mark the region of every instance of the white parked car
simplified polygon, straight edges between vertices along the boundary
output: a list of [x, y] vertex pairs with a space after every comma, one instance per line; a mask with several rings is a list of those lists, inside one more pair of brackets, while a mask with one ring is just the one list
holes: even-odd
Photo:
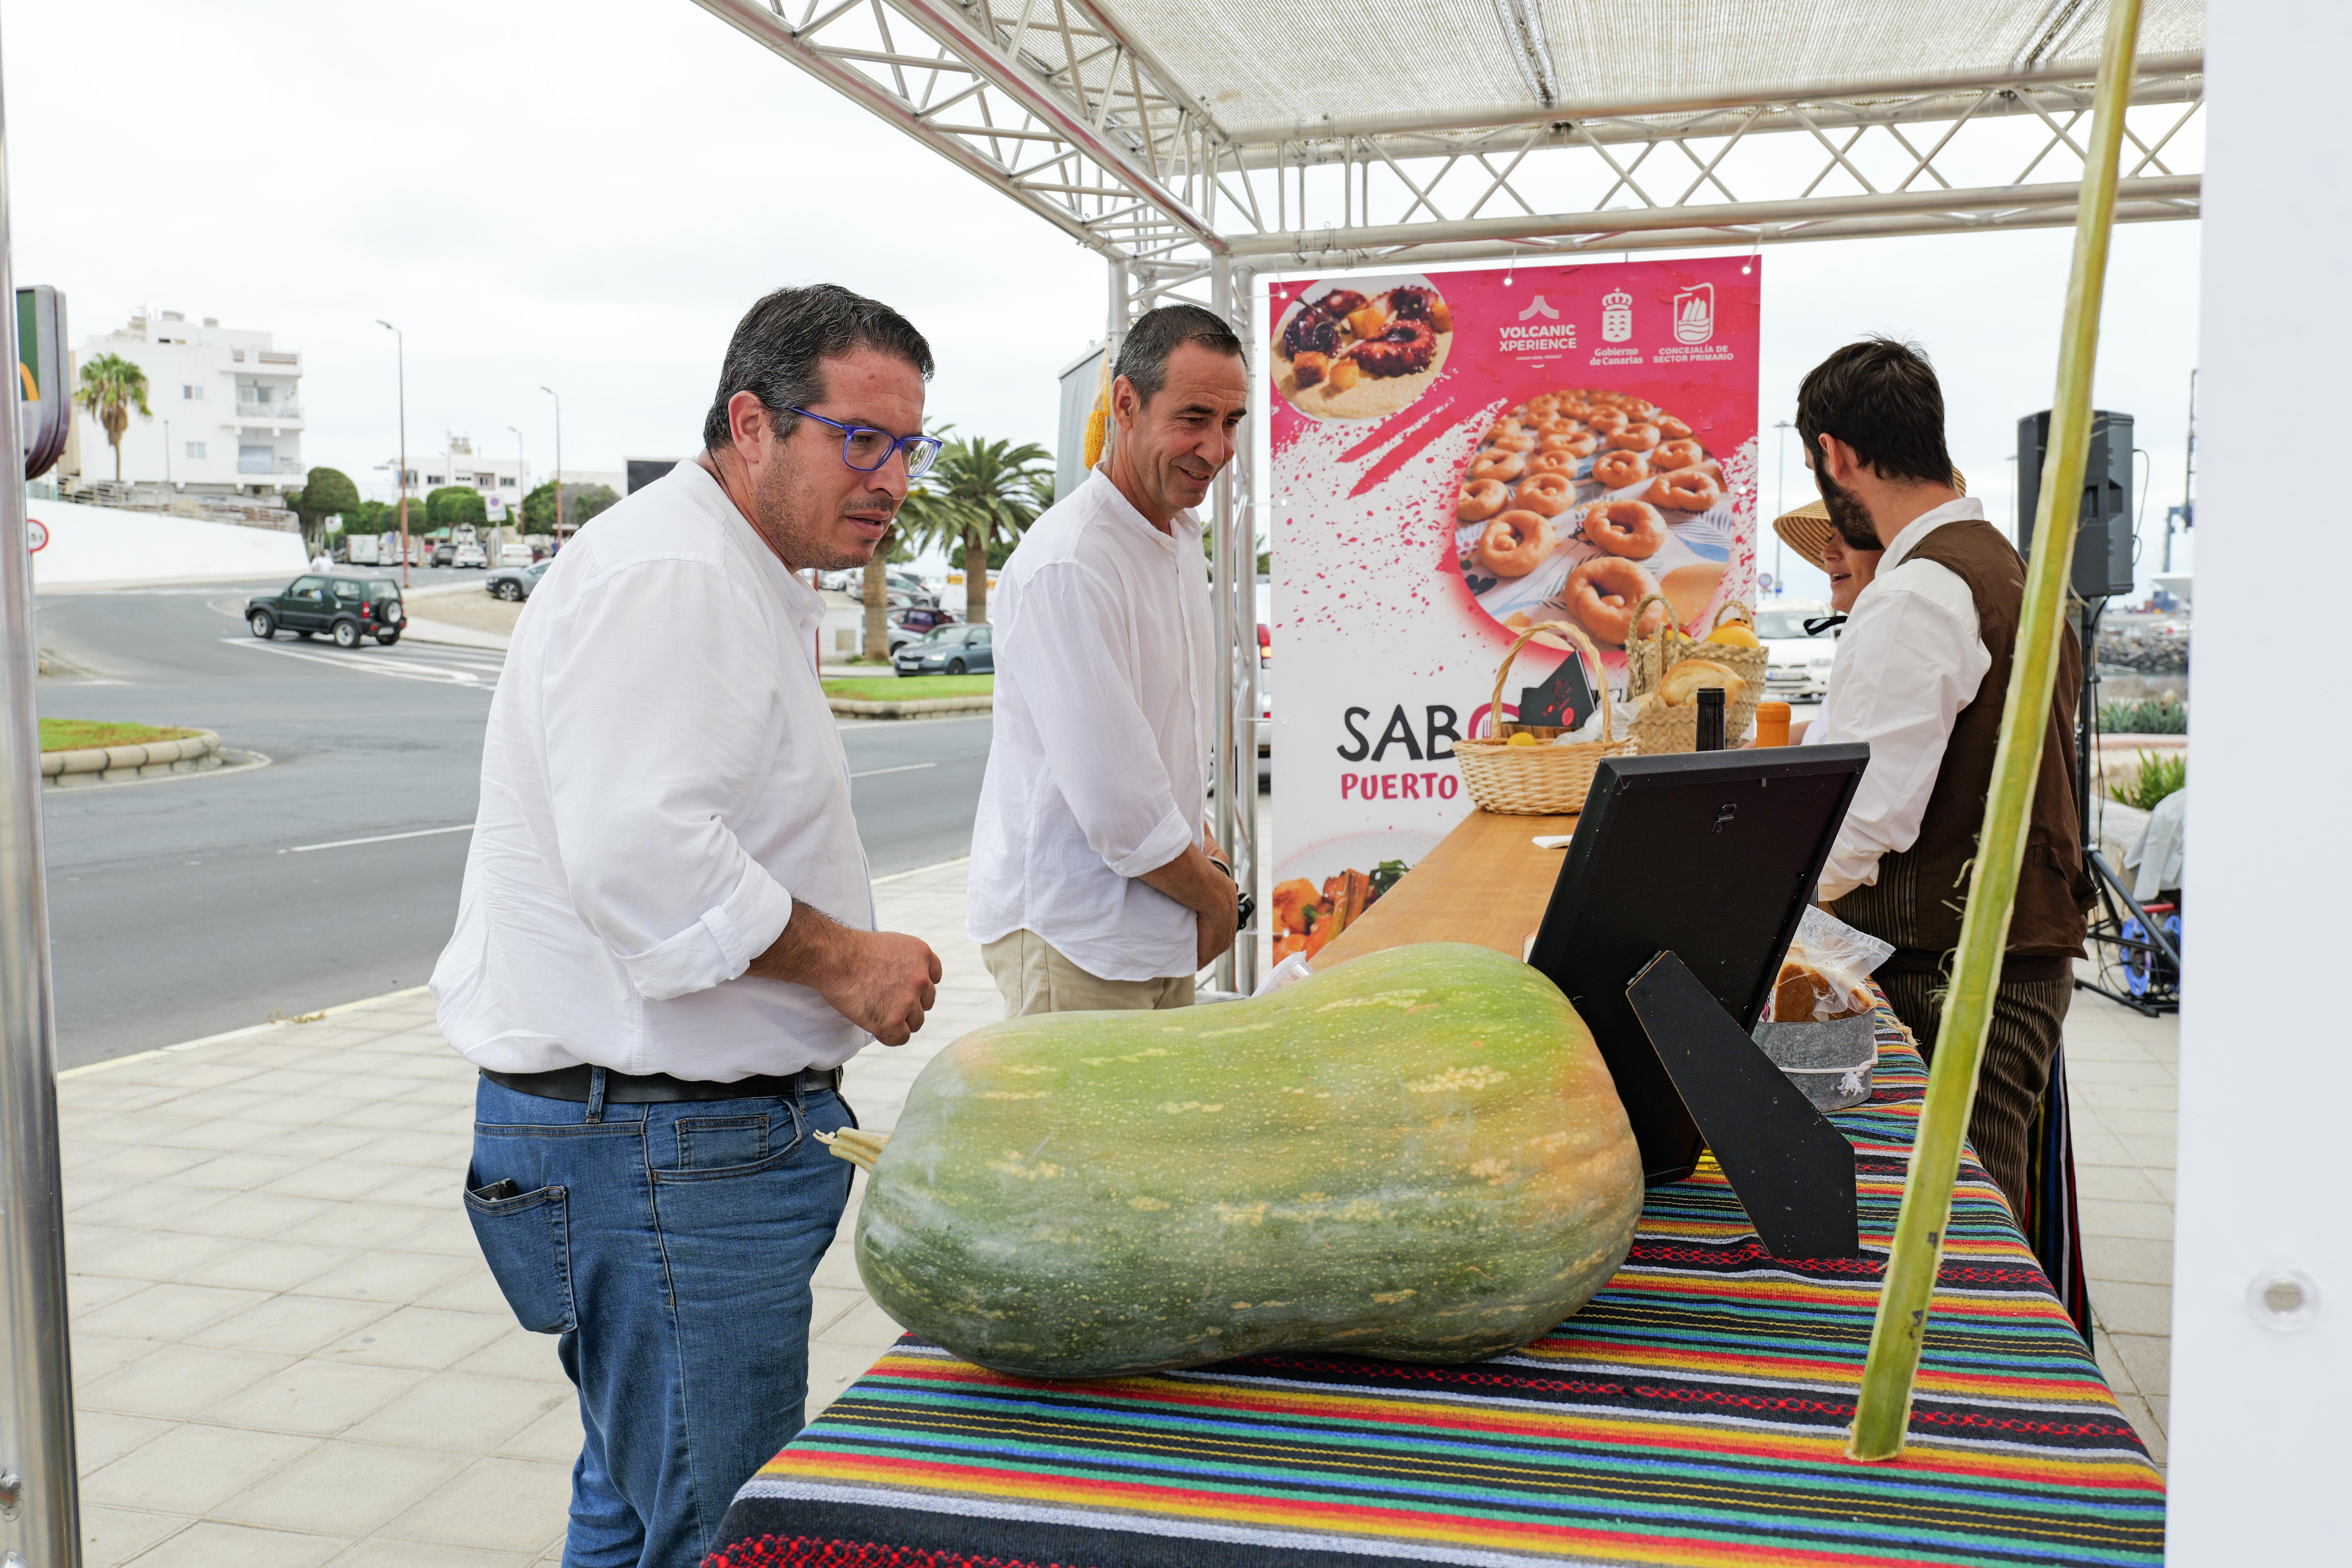
[[1772, 600], [1756, 611], [1757, 632], [1768, 653], [1767, 699], [1797, 703], [1819, 702], [1826, 694], [1835, 649], [1833, 628], [1816, 637], [1806, 633], [1805, 621], [1834, 614], [1827, 604], [1809, 601]]
[[454, 568], [486, 568], [488, 563], [486, 551], [479, 543], [468, 541], [458, 542], [455, 547], [452, 563]]

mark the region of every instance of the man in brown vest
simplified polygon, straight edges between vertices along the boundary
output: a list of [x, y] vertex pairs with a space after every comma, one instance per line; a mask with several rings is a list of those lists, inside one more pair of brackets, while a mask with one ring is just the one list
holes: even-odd
[[[1927, 358], [1913, 346], [1874, 338], [1844, 346], [1811, 373], [1800, 389], [1796, 424], [1832, 525], [1852, 547], [1885, 551], [1840, 639], [1826, 700], [1805, 742], [1869, 742], [1873, 757], [1822, 876], [1819, 896], [1843, 920], [1897, 949], [1877, 973], [1895, 1010], [1931, 1058], [1985, 810], [2023, 596], [2024, 563], [1985, 518], [1981, 503], [1958, 492], [1946, 447], [1941, 391]], [[2049, 713], [2026, 847], [1969, 1133], [1976, 1152], [2002, 1190], [2070, 1309], [2082, 1301], [2058, 1052], [2091, 895], [2070, 775], [2080, 650], [2068, 630]]]

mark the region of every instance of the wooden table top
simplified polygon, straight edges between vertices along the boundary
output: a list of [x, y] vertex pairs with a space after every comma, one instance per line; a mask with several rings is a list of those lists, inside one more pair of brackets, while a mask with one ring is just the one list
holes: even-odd
[[1515, 816], [1474, 810], [1376, 903], [1316, 956], [1310, 966], [1318, 971], [1368, 952], [1414, 942], [1455, 942], [1484, 945], [1521, 958], [1527, 939], [1540, 922], [1567, 850], [1536, 848], [1531, 838], [1573, 833], [1578, 816]]

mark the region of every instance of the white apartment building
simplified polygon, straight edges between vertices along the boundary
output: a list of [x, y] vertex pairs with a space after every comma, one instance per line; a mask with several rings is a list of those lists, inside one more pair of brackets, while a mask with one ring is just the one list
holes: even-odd
[[[467, 486], [511, 509], [533, 488], [555, 478], [552, 463], [526, 464], [520, 454], [497, 455], [481, 449], [469, 436], [446, 434], [440, 450], [430, 452], [411, 451], [408, 458], [408, 487], [412, 501], [420, 501], [434, 489], [448, 485]], [[365, 491], [373, 500], [396, 500], [399, 483], [397, 460], [389, 459], [366, 479]], [[562, 475], [567, 490], [574, 485], [601, 483], [611, 486], [617, 496], [624, 492], [625, 476], [619, 472], [575, 470], [567, 467]]]
[[[215, 317], [191, 323], [177, 310], [134, 314], [125, 327], [84, 340], [68, 373], [77, 383], [81, 364], [104, 353], [136, 363], [147, 375], [150, 418], [132, 414], [122, 438], [121, 477], [126, 483], [169, 482], [190, 493], [275, 498], [303, 482], [301, 355], [274, 347], [270, 332], [224, 329]], [[70, 458], [78, 456], [82, 481], [114, 479], [116, 456], [94, 414], [77, 408]]]

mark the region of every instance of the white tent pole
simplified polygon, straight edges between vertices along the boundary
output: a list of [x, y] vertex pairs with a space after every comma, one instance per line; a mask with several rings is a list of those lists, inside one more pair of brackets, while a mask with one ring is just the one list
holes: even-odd
[[[1212, 491], [1211, 543], [1213, 586], [1215, 700], [1212, 721], [1216, 799], [1213, 829], [1218, 844], [1231, 853], [1235, 846], [1241, 814], [1237, 807], [1245, 777], [1237, 751], [1234, 694], [1236, 687], [1238, 657], [1234, 558], [1234, 464], [1229, 462], [1219, 473]], [[1211, 310], [1223, 320], [1232, 319], [1233, 269], [1228, 257], [1213, 258]], [[1214, 963], [1215, 986], [1227, 992], [1238, 988], [1235, 955], [1230, 950]], [[1255, 757], [1253, 746], [1246, 781], [1250, 800], [1255, 799]]]
[[[1246, 417], [1224, 482], [1236, 636], [1229, 652], [1234, 661], [1227, 694], [1237, 754], [1232, 837], [1223, 840], [1240, 887], [1246, 891], [1256, 887], [1257, 715], [1256, 574], [1254, 433]], [[1247, 269], [1234, 268], [1228, 280], [1224, 315], [1241, 338], [1254, 383], [1256, 362], [1254, 279]], [[1264, 911], [1253, 916], [1253, 929], [1240, 931], [1235, 948], [1235, 989], [1244, 994], [1255, 991], [1258, 973], [1256, 931], [1264, 928]]]
[[[0, 1542], [11, 1568], [79, 1568], [81, 1550], [67, 1312], [65, 1241], [59, 1173], [54, 1026], [41, 823], [39, 744], [33, 689], [37, 675], [20, 402], [0, 397], [0, 677], [7, 698], [0, 727]], [[5, 338], [12, 364], [20, 363], [10, 248], [5, 129], [0, 129], [0, 301], [7, 301]], [[44, 396], [64, 395], [65, 389], [43, 387]]]

